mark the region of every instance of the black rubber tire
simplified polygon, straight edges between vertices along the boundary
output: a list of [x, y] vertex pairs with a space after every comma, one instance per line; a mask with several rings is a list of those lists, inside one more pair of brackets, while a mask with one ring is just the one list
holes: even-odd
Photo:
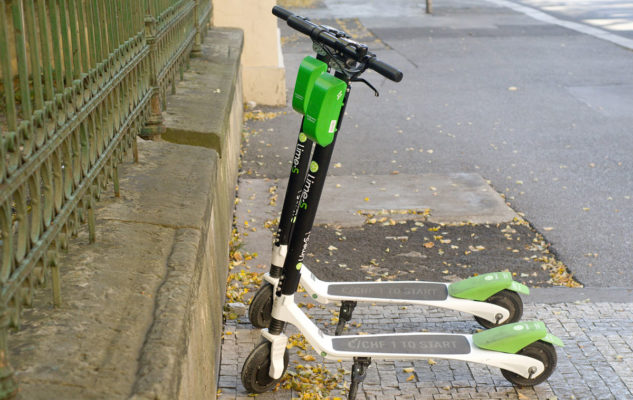
[[269, 282], [265, 282], [260, 288], [253, 298], [249, 307], [248, 316], [250, 321], [253, 326], [259, 329], [268, 328], [270, 323], [273, 303], [273, 287]]
[[[269, 370], [271, 362], [270, 358], [271, 352], [271, 344], [268, 340], [256, 346], [246, 359], [243, 366], [241, 374], [242, 384], [249, 393], [263, 393], [273, 388], [278, 383], [280, 379], [274, 379], [269, 376]], [[282, 377], [285, 373], [289, 362], [289, 354], [287, 349], [284, 354], [284, 367]]]
[[557, 364], [557, 355], [554, 346], [550, 343], [540, 341], [536, 341], [518, 352], [518, 354], [534, 358], [542, 362], [545, 366], [545, 370], [538, 376], [532, 379], [528, 379], [507, 370], [501, 369], [502, 375], [510, 382], [517, 386], [527, 386], [529, 387], [537, 385], [549, 378], [555, 369]]
[[523, 304], [519, 294], [511, 290], [505, 289], [488, 298], [486, 302], [500, 306], [507, 309], [510, 313], [509, 318], [504, 322], [498, 325], [480, 317], [474, 316], [475, 320], [482, 326], [487, 329], [506, 324], [517, 322], [521, 319], [523, 312]]

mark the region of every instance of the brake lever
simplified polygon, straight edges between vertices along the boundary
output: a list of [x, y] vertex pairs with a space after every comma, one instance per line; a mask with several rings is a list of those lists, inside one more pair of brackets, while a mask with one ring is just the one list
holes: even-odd
[[350, 80], [353, 82], [361, 82], [363, 83], [373, 90], [376, 97], [379, 97], [379, 93], [376, 88], [372, 85], [366, 80], [362, 78], [354, 78]]

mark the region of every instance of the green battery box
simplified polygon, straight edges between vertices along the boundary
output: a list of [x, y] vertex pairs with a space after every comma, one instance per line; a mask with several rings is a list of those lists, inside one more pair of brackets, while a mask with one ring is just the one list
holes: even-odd
[[311, 56], [307, 56], [302, 61], [298, 70], [292, 102], [293, 109], [301, 114], [305, 115], [309, 102], [310, 96], [316, 80], [319, 76], [327, 71], [327, 64]]
[[329, 145], [333, 140], [347, 88], [347, 84], [343, 81], [327, 73], [322, 73], [315, 81], [310, 96], [302, 128], [303, 132], [310, 138], [322, 147]]

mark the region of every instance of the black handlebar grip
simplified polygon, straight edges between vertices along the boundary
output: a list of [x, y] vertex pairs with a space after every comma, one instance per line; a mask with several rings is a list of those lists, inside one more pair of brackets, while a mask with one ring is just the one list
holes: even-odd
[[288, 20], [289, 17], [294, 15], [293, 13], [279, 6], [274, 6], [272, 10], [272, 13], [279, 18], [280, 18], [284, 20]]
[[385, 77], [395, 82], [400, 82], [403, 77], [403, 73], [397, 69], [379, 60], [372, 58], [368, 64], [368, 68], [373, 70]]
[[287, 24], [292, 28], [308, 36], [312, 37], [313, 30], [316, 26], [312, 23], [294, 15], [291, 15], [287, 20]]

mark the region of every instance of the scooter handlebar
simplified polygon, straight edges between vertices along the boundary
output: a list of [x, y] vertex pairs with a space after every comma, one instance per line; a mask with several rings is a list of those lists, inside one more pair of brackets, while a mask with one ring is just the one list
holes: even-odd
[[283, 19], [284, 20], [288, 20], [289, 17], [294, 15], [289, 11], [279, 6], [274, 6], [272, 10], [272, 13], [279, 18]]
[[[335, 36], [328, 32], [327, 28], [315, 24], [306, 19], [302, 18], [279, 6], [273, 6], [272, 13], [276, 16], [286, 21], [290, 27], [308, 36], [313, 40], [333, 48], [358, 61], [365, 57], [366, 53], [358, 54], [354, 47], [350, 46], [350, 42]], [[403, 73], [396, 68], [377, 59], [372, 55], [367, 64], [368, 68], [395, 82], [400, 82], [403, 77]]]
[[314, 39], [317, 40], [313, 35], [318, 36], [319, 32], [318, 31], [318, 26], [309, 21], [308, 21], [297, 16], [291, 14], [286, 20], [288, 25], [294, 29], [304, 34], [309, 36]]
[[385, 77], [395, 82], [400, 82], [403, 77], [403, 73], [399, 70], [373, 57], [368, 63], [368, 67], [373, 70]]

